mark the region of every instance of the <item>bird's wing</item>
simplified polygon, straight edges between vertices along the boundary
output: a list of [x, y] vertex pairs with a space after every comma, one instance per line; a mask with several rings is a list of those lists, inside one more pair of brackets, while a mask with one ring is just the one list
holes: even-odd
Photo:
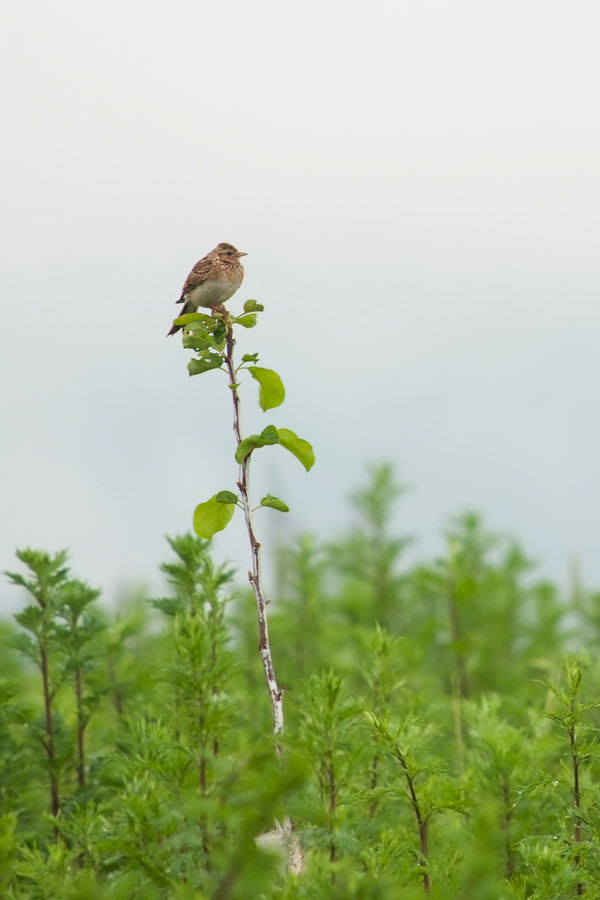
[[181, 296], [177, 303], [184, 303], [185, 296], [205, 281], [213, 265], [213, 260], [207, 256], [197, 262], [189, 274], [183, 287]]

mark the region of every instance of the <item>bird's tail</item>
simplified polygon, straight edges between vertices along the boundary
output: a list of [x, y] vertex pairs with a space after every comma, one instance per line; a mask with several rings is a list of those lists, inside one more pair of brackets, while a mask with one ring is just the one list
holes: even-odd
[[[178, 312], [178, 316], [197, 311], [193, 303], [188, 300], [185, 303], [185, 304], [180, 312]], [[170, 330], [167, 334], [169, 336], [174, 334], [181, 330], [182, 326], [173, 324]], [[185, 301], [185, 297], [183, 296], [176, 302], [178, 303], [182, 303]]]

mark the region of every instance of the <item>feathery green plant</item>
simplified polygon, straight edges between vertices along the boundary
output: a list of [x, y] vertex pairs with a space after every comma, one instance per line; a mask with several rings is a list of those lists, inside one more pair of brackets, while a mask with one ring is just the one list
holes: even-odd
[[[535, 583], [523, 552], [513, 541], [489, 534], [480, 519], [469, 514], [451, 524], [445, 558], [408, 565], [393, 529], [393, 472], [374, 468], [361, 490], [355, 527], [326, 542], [307, 536], [281, 551], [281, 595], [273, 595], [272, 636], [283, 651], [282, 670], [291, 687], [286, 702], [285, 766], [272, 752], [272, 739], [262, 726], [268, 698], [256, 689], [262, 667], [248, 634], [248, 595], [234, 586], [232, 569], [211, 559], [209, 541], [192, 534], [169, 539], [170, 559], [161, 566], [169, 587], [162, 598], [140, 603], [139, 593], [113, 612], [99, 607], [98, 592], [70, 574], [65, 554], [19, 551], [23, 571], [8, 576], [28, 597], [13, 626], [3, 625], [0, 664], [0, 894], [10, 900], [123, 900], [361, 898], [413, 900], [426, 895], [443, 900], [566, 900], [600, 893], [600, 757], [598, 751], [600, 669], [595, 652], [595, 595], [581, 588], [566, 595], [548, 581]], [[280, 841], [290, 815], [304, 854], [303, 873], [289, 871], [280, 852], [299, 853], [298, 843]]]

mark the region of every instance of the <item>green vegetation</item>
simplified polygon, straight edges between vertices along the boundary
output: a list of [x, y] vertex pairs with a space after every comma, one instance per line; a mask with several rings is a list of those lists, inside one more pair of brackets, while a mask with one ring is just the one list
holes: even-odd
[[[474, 513], [459, 517], [448, 531], [445, 558], [410, 567], [402, 557], [408, 541], [392, 532], [394, 506], [403, 493], [389, 464], [371, 468], [367, 482], [352, 496], [354, 526], [327, 544], [308, 534], [278, 552], [276, 588], [265, 596], [254, 516], [288, 514], [287, 503], [270, 495], [251, 501], [249, 475], [253, 454], [278, 443], [309, 470], [315, 461], [311, 446], [292, 431], [271, 424], [245, 438], [240, 431], [240, 379], [245, 368], [257, 386], [262, 411], [280, 407], [286, 394], [277, 372], [257, 366], [258, 354], [247, 354], [235, 366], [233, 327], [253, 328], [263, 307], [248, 300], [242, 316], [190, 314], [180, 318], [184, 347], [198, 354], [188, 365], [191, 376], [220, 370], [226, 377], [233, 408], [237, 480], [197, 506], [193, 518], [195, 533], [171, 538], [169, 558], [161, 567], [169, 587], [165, 598], [123, 597], [113, 614], [99, 602], [100, 592], [72, 575], [67, 554], [24, 549], [8, 579], [24, 594], [24, 608], [0, 631], [0, 897], [16, 900], [277, 900], [332, 898], [498, 900], [560, 900], [581, 895], [600, 897], [600, 758], [597, 731], [600, 720], [600, 664], [594, 650], [600, 636], [600, 595], [578, 589], [565, 598], [552, 583], [536, 581], [529, 561], [517, 543], [488, 533]], [[213, 561], [209, 539], [228, 524], [238, 507], [245, 518], [251, 561], [250, 588], [236, 586], [234, 568]]]
[[[389, 532], [398, 491], [390, 466], [380, 466], [353, 499], [356, 525], [329, 545], [308, 536], [281, 550], [270, 624], [274, 659], [287, 690], [283, 763], [273, 751], [269, 697], [264, 686], [252, 593], [234, 586], [234, 571], [211, 560], [208, 542], [191, 535], [170, 539], [170, 560], [162, 566], [170, 588], [160, 599], [125, 598], [114, 616], [98, 603], [98, 592], [71, 575], [65, 554], [19, 551], [20, 569], [8, 577], [23, 589], [28, 604], [4, 630], [0, 717], [0, 894], [9, 898], [206, 898], [376, 897], [557, 898], [600, 894], [600, 778], [598, 742], [600, 666], [591, 651], [597, 639], [600, 597], [579, 589], [566, 600], [552, 584], [535, 582], [529, 562], [517, 544], [489, 535], [474, 514], [457, 519], [449, 533], [446, 558], [409, 568], [401, 563], [406, 542]], [[285, 860], [254, 840], [291, 816], [305, 856], [302, 874], [286, 872]]]

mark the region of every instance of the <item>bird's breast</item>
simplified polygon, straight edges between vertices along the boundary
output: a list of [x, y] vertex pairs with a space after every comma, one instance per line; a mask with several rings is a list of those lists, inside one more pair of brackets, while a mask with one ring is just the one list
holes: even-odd
[[190, 301], [197, 307], [213, 308], [227, 301], [235, 292], [241, 283], [241, 279], [235, 282], [220, 280], [222, 281], [206, 281], [196, 287], [185, 295], [186, 300]]

